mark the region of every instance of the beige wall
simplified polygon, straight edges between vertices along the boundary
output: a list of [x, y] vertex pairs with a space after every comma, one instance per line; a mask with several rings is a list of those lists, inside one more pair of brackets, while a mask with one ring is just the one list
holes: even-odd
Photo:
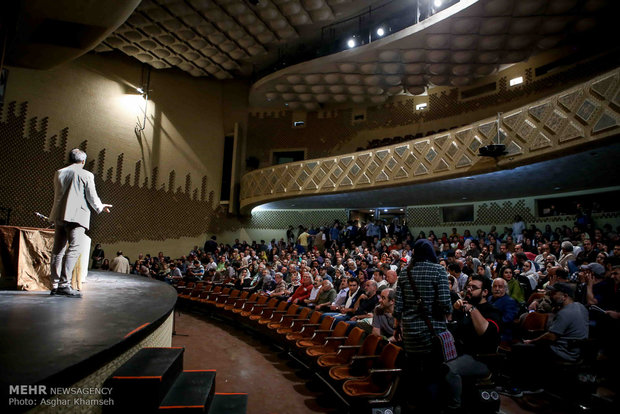
[[[135, 131], [136, 125], [143, 122], [145, 101], [134, 89], [141, 85], [142, 65], [133, 59], [114, 54], [88, 54], [74, 61], [46, 71], [9, 67], [8, 83], [0, 120], [0, 136], [3, 162], [0, 166], [0, 206], [13, 208], [11, 225], [41, 226], [33, 211], [48, 213], [51, 207], [53, 171], [65, 165], [67, 151], [86, 142], [87, 166], [96, 176], [97, 187], [103, 201], [115, 205], [112, 214], [93, 218], [91, 233], [93, 243], [102, 242], [108, 255], [121, 247], [133, 258], [141, 249], [140, 244], [177, 254], [187, 250], [179, 245], [203, 244], [207, 234], [218, 230], [219, 200], [222, 170], [223, 136], [232, 131], [236, 122], [245, 132], [248, 84], [241, 82], [195, 78], [176, 70], [151, 71], [146, 126], [138, 135]], [[25, 180], [31, 186], [17, 190], [15, 180]], [[173, 188], [168, 187], [173, 172]], [[136, 169], [140, 176], [136, 186]]]

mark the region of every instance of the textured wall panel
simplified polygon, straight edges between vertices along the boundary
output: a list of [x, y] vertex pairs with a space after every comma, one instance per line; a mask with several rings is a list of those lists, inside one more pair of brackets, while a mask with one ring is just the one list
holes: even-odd
[[257, 211], [253, 213], [249, 223], [243, 227], [249, 228], [262, 229], [287, 229], [289, 225], [293, 226], [297, 232], [297, 225], [312, 226], [327, 226], [331, 227], [336, 219], [345, 224], [347, 220], [347, 212], [342, 208], [337, 210], [267, 210]]
[[[122, 153], [117, 156], [116, 171], [111, 168], [105, 171], [103, 165], [108, 152], [104, 149], [97, 154], [90, 152], [85, 168], [94, 173], [98, 193], [103, 202], [115, 205], [112, 213], [92, 216], [90, 236], [94, 242], [109, 243], [117, 241], [164, 240], [219, 231], [225, 222], [217, 218], [224, 214], [215, 200], [213, 191], [207, 192], [207, 176], [195, 178], [188, 174], [184, 177], [176, 177], [175, 170], [169, 171], [164, 178], [156, 167], [148, 177], [141, 178], [141, 161], [132, 166], [124, 164]], [[67, 164], [68, 155], [67, 138], [70, 132], [66, 127], [53, 136], [48, 129], [48, 119], [28, 118], [28, 103], [10, 102], [0, 107], [0, 138], [3, 164], [0, 170], [0, 206], [12, 208], [11, 225], [40, 227], [46, 224], [34, 215], [35, 211], [48, 215], [53, 203], [53, 177], [56, 170]], [[88, 141], [83, 141], [79, 147], [88, 152]], [[134, 172], [123, 177], [124, 172]]]

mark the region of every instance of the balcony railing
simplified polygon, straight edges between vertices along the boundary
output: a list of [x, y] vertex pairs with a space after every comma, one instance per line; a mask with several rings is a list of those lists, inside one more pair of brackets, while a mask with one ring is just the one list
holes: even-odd
[[[620, 121], [620, 68], [573, 88], [506, 113], [497, 118], [486, 119], [462, 128], [390, 146], [347, 154], [286, 164], [255, 170], [244, 175], [241, 180], [240, 203], [242, 211], [267, 202], [295, 197], [357, 191], [438, 180], [493, 171], [553, 158], [593, 142], [608, 139], [618, 133]], [[495, 143], [505, 144], [507, 154], [496, 159], [478, 156], [480, 147]]]

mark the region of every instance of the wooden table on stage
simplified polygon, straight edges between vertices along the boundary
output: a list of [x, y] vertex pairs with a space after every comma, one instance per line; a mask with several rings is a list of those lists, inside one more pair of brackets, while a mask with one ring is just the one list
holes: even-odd
[[[8, 226], [0, 226], [0, 288], [5, 289], [32, 290], [50, 290], [52, 286], [50, 266], [54, 235], [54, 229]], [[79, 288], [87, 273], [90, 244], [90, 238], [88, 238], [73, 273], [72, 287]]]

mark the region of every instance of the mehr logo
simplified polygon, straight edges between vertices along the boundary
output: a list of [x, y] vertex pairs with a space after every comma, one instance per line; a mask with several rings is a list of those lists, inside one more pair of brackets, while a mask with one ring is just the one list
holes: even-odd
[[9, 385], [9, 395], [47, 395], [47, 387], [44, 385]]

